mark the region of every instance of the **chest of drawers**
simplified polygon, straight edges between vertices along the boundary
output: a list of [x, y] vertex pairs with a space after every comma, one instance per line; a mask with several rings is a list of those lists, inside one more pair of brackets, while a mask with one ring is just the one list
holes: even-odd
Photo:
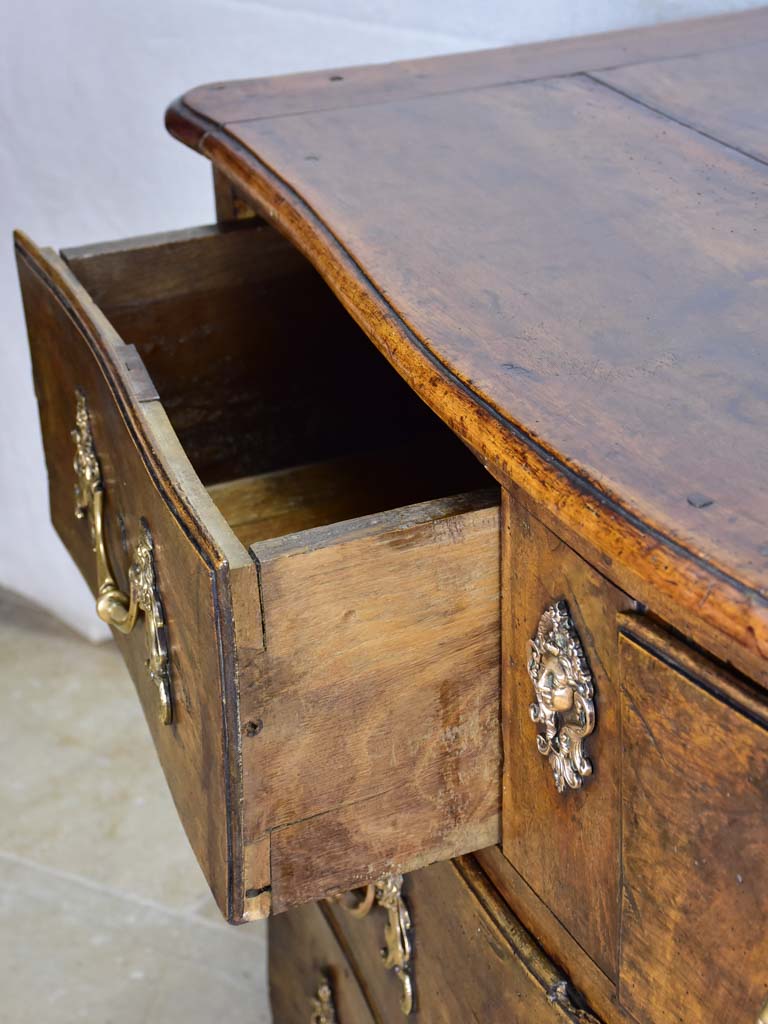
[[98, 615], [111, 624], [129, 666], [181, 819], [223, 914], [235, 924], [271, 915], [271, 984], [279, 1024], [307, 1021], [525, 1021], [754, 1022], [765, 1019], [768, 801], [768, 492], [765, 238], [768, 14], [759, 11], [684, 25], [377, 67], [202, 86], [168, 108], [169, 131], [213, 161], [217, 225], [54, 253], [16, 236], [56, 528], [94, 590]]

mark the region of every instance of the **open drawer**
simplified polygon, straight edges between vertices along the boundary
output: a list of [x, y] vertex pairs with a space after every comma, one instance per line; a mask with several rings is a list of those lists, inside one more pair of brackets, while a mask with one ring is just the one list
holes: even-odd
[[362, 885], [387, 871], [406, 871], [498, 842], [500, 808], [498, 494], [478, 462], [418, 400], [363, 335], [311, 267], [280, 235], [258, 221], [53, 253], [17, 236], [17, 249], [48, 468], [52, 522], [97, 596], [98, 613], [110, 623], [130, 669], [182, 822], [223, 914], [235, 922]]

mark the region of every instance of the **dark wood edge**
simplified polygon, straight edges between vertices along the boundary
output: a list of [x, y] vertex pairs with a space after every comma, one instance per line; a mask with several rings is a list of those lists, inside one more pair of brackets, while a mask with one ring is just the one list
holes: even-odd
[[[551, 959], [504, 901], [476, 858], [472, 855], [464, 855], [454, 860], [453, 867], [463, 880], [475, 898], [541, 990], [543, 1000], [550, 1002], [560, 1010], [564, 1019], [576, 1022], [587, 1020], [598, 1024], [598, 1018], [592, 1013], [580, 993], [573, 988], [570, 980]], [[554, 997], [559, 986], [564, 986], [571, 1006], [564, 1006]]]
[[224, 129], [189, 110], [181, 98], [168, 109], [166, 124], [172, 135], [201, 152], [308, 258], [359, 326], [423, 401], [475, 452], [502, 485], [521, 488], [533, 501], [553, 512], [575, 539], [581, 538], [590, 549], [601, 553], [602, 572], [680, 631], [693, 630], [701, 646], [707, 647], [713, 631], [725, 642], [736, 641], [742, 664], [768, 687], [768, 601], [762, 592], [687, 548], [636, 511], [628, 509], [501, 416], [446, 369], [389, 304], [347, 250], [298, 193]]
[[[23, 232], [15, 231], [14, 236], [15, 251], [26, 266], [52, 290], [83, 338], [99, 367], [131, 439], [160, 498], [180, 527], [208, 569], [211, 586], [220, 679], [220, 696], [225, 764], [221, 768], [227, 818], [227, 882], [226, 907], [220, 907], [230, 921], [239, 913], [234, 887], [239, 860], [242, 856], [239, 776], [230, 769], [238, 755], [239, 733], [236, 707], [234, 649], [225, 639], [222, 619], [231, 623], [231, 598], [229, 580], [229, 564], [199, 519], [193, 514], [186, 497], [178, 491], [164, 463], [161, 445], [150, 440], [143, 417], [147, 406], [162, 410], [160, 401], [137, 403], [133, 397], [125, 365], [117, 354], [125, 345], [54, 250], [42, 251]], [[167, 428], [174, 439], [175, 434], [166, 417]]]
[[768, 697], [763, 689], [755, 686], [753, 680], [711, 660], [708, 654], [693, 646], [688, 638], [677, 635], [644, 614], [625, 612], [618, 615], [619, 635], [629, 640], [685, 678], [714, 697], [764, 728], [768, 728]]
[[605, 975], [558, 919], [553, 912], [530, 887], [511, 862], [507, 860], [499, 845], [474, 852], [471, 858], [484, 874], [488, 885], [499, 894], [501, 900], [542, 947], [546, 955], [550, 956], [567, 975], [579, 992], [588, 992], [592, 1009], [607, 1021], [628, 1024], [633, 1020], [619, 1005], [615, 981]]
[[258, 280], [262, 285], [290, 274], [315, 274], [298, 251], [284, 236], [257, 217], [242, 220], [170, 231], [64, 249], [59, 254], [93, 303], [108, 319], [115, 311], [148, 304], [171, 297], [199, 293], [222, 284], [239, 286]]
[[199, 241], [233, 233], [246, 232], [259, 229], [264, 224], [252, 219], [205, 224], [193, 227], [133, 236], [77, 246], [69, 246], [60, 251], [61, 258], [67, 263], [108, 255], [130, 253], [142, 250], [151, 250], [180, 245], [193, 244]]

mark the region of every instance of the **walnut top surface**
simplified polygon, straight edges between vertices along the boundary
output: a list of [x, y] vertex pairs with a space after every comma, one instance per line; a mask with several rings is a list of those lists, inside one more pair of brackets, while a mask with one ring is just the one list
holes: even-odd
[[173, 134], [201, 151], [308, 256], [357, 321], [420, 395], [479, 453], [495, 476], [543, 501], [619, 575], [619, 582], [641, 596], [643, 579], [684, 611], [681, 628], [694, 620], [748, 648], [762, 662], [768, 652], [768, 372], [766, 239], [768, 220], [768, 8], [737, 15], [599, 36], [388, 65], [210, 85], [193, 90], [169, 109], [168, 125]]

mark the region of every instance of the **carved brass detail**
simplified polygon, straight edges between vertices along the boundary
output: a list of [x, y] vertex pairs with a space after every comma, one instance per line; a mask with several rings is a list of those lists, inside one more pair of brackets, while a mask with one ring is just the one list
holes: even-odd
[[351, 905], [342, 901], [344, 897], [335, 897], [353, 917], [361, 918], [366, 917], [375, 904], [387, 912], [387, 921], [384, 931], [385, 946], [380, 950], [385, 968], [392, 970], [402, 986], [400, 1005], [404, 1015], [411, 1015], [414, 1003], [414, 992], [410, 966], [412, 951], [410, 934], [412, 925], [409, 911], [402, 895], [403, 876], [399, 874], [388, 874], [366, 887], [359, 902]]
[[410, 914], [402, 895], [403, 875], [390, 873], [375, 883], [376, 902], [387, 912], [388, 917], [384, 933], [386, 946], [381, 950], [385, 968], [391, 969], [400, 982], [402, 989], [400, 1004], [403, 1013], [408, 1016], [413, 1010], [413, 984], [410, 972], [410, 963], [412, 950], [410, 938], [411, 922]]
[[104, 490], [100, 466], [95, 450], [86, 399], [81, 391], [77, 391], [75, 427], [71, 434], [75, 443], [75, 516], [88, 519], [92, 547], [96, 555], [97, 583], [96, 611], [101, 619], [125, 634], [129, 634], [135, 626], [139, 613], [143, 613], [148, 650], [147, 671], [159, 694], [159, 719], [164, 725], [172, 722], [172, 711], [167, 638], [162, 606], [156, 583], [153, 540], [147, 524], [142, 520], [132, 563], [128, 569], [129, 595], [120, 590], [112, 574], [105, 545], [103, 515]]
[[544, 726], [544, 732], [537, 735], [537, 746], [540, 753], [548, 757], [558, 791], [563, 793], [566, 788], [579, 789], [584, 779], [592, 774], [592, 767], [583, 750], [584, 740], [593, 732], [595, 724], [594, 692], [592, 680], [580, 640], [564, 601], [559, 601], [546, 609], [539, 622], [535, 638], [529, 642], [528, 672], [533, 683], [536, 700], [529, 706], [532, 720]]
[[337, 1019], [331, 987], [327, 979], [323, 978], [318, 988], [316, 996], [311, 1000], [312, 1011], [310, 1019], [310, 1024], [337, 1024]]

